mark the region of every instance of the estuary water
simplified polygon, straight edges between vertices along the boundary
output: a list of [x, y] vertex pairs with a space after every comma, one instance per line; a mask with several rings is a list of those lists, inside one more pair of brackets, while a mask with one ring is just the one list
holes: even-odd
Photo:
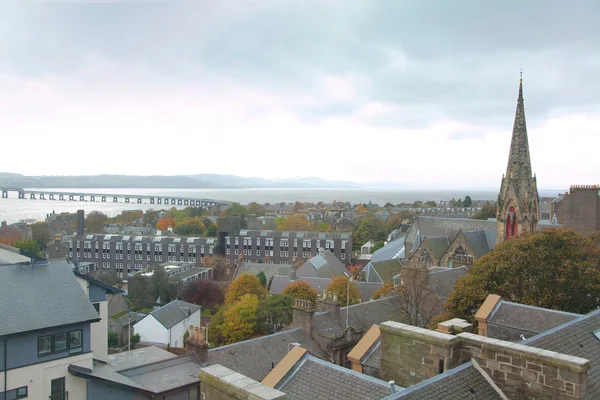
[[[436, 201], [463, 198], [468, 195], [474, 200], [496, 200], [498, 192], [491, 190], [395, 190], [373, 189], [309, 189], [305, 188], [243, 189], [122, 189], [108, 188], [96, 189], [80, 188], [63, 188], [59, 189], [39, 189], [46, 191], [80, 193], [98, 193], [132, 195], [150, 195], [187, 198], [202, 198], [235, 202], [246, 204], [252, 202], [265, 203], [296, 202], [317, 202], [348, 201], [353, 204], [370, 202], [382, 205], [386, 203], [398, 204], [402, 202], [427, 201], [431, 200]], [[17, 193], [11, 192], [8, 199], [0, 199], [0, 221], [14, 223], [23, 220], [44, 220], [48, 213], [74, 212], [78, 209], [83, 209], [87, 212], [97, 210], [113, 217], [125, 210], [140, 210], [171, 208], [155, 204], [115, 203], [46, 200], [17, 199]], [[540, 197], [556, 195], [557, 191], [540, 191]], [[176, 206], [181, 209], [186, 206]]]

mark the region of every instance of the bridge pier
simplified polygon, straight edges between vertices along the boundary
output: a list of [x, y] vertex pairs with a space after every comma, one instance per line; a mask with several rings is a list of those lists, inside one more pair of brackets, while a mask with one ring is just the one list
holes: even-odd
[[59, 196], [59, 200], [63, 201], [64, 199], [64, 195], [60, 194]]
[[85, 201], [85, 196], [79, 196], [79, 198], [81, 202]]
[[102, 195], [101, 202], [106, 202], [106, 198], [107, 197], [103, 196]]
[[91, 202], [95, 202], [96, 200], [95, 201], [95, 196], [90, 196], [90, 200]]
[[36, 197], [34, 193], [31, 193], [30, 195], [30, 199], [36, 199]]
[[8, 191], [4, 190], [2, 190], [2, 198], [8, 198]]
[[154, 198], [150, 198], [150, 204], [154, 204], [155, 202]]
[[74, 195], [69, 195], [69, 201], [74, 201]]
[[157, 204], [162, 204], [162, 199], [161, 198], [157, 198]]
[[173, 205], [177, 204], [181, 204], [181, 200], [179, 199], [180, 200], [173, 199], [172, 202]]
[[49, 200], [55, 200], [54, 194], [49, 194]]
[[117, 197], [113, 197], [113, 203], [118, 203], [118, 198]]
[[189, 200], [184, 200], [183, 203], [185, 205], [189, 205]]
[[25, 193], [23, 191], [19, 191], [18, 194], [18, 198], [21, 199], [25, 199]]
[[138, 204], [142, 204], [142, 199], [140, 198], [138, 198], [137, 201]]
[[125, 203], [129, 203], [130, 201], [130, 200], [127, 196], [125, 199]]
[[43, 193], [41, 193], [39, 194], [40, 200], [45, 200], [45, 197]]

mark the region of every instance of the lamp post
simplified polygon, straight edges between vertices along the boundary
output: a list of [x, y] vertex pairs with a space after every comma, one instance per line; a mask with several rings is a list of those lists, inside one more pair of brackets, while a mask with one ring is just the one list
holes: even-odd
[[351, 280], [352, 282], [353, 277], [344, 272], [344, 274], [348, 277], [347, 286], [347, 296], [346, 315], [346, 328], [350, 327], [349, 326], [349, 309], [348, 311], [349, 303], [349, 287]]

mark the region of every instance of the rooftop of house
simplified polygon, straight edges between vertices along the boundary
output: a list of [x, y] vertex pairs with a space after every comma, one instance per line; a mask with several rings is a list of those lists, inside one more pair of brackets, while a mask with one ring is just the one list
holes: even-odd
[[348, 355], [348, 359], [354, 363], [358, 363], [372, 366], [379, 369], [380, 351], [379, 353], [380, 341], [380, 336], [379, 325], [374, 324], [361, 339], [350, 352]]
[[237, 232], [235, 236], [256, 237], [261, 237], [270, 238], [279, 237], [283, 239], [332, 239], [340, 239], [347, 240], [352, 237], [352, 232], [329, 232], [307, 231], [288, 231], [266, 230], [254, 230], [242, 229]]
[[363, 277], [366, 282], [372, 282], [383, 283], [392, 282], [395, 275], [399, 273], [401, 269], [402, 265], [399, 259], [384, 260], [386, 261], [372, 262], [368, 263], [363, 270]]
[[208, 352], [208, 359], [210, 364], [219, 364], [251, 378], [260, 381], [272, 370], [273, 366], [280, 362], [288, 352], [292, 343], [297, 343], [319, 357], [326, 358], [326, 354], [321, 349], [318, 343], [314, 340], [305, 332], [299, 328], [296, 328], [261, 337], [211, 349]]
[[428, 237], [445, 236], [449, 238], [454, 238], [462, 228], [463, 232], [481, 230], [490, 230], [495, 232], [498, 224], [494, 221], [463, 218], [447, 218], [439, 217], [417, 216], [406, 235], [406, 243], [414, 243], [417, 236], [418, 231], [422, 237]]
[[174, 300], [150, 313], [147, 317], [152, 316], [167, 329], [169, 329], [189, 316], [202, 309], [201, 306], [179, 300]]
[[297, 276], [306, 277], [310, 277], [331, 278], [335, 276], [343, 276], [348, 273], [348, 271], [344, 264], [329, 250], [325, 250], [308, 260], [301, 266], [297, 269], [296, 274]]
[[581, 314], [572, 313], [526, 305], [500, 300], [491, 312], [487, 319], [488, 323], [514, 328], [536, 334], [544, 332], [561, 325], [567, 322], [581, 317]]
[[[197, 245], [216, 245], [217, 241], [217, 238], [201, 237], [191, 237], [169, 236], [143, 236], [127, 235], [105, 234], [88, 234], [80, 240], [87, 241], [100, 241], [140, 243], [149, 244], [178, 244], [182, 245], [186, 244]], [[74, 235], [71, 239], [77, 239]]]
[[497, 390], [483, 371], [475, 367], [472, 362], [468, 362], [437, 376], [419, 383], [387, 397], [383, 400], [409, 399], [414, 400], [462, 400], [466, 399], [489, 400], [506, 400], [506, 397]]
[[156, 347], [151, 346], [109, 356], [107, 363], [95, 360], [92, 369], [70, 365], [69, 370], [72, 374], [89, 379], [96, 379], [136, 389], [153, 395], [166, 392], [199, 382], [198, 373], [202, 365], [192, 353], [178, 357], [171, 353]]
[[0, 266], [5, 265], [24, 264], [28, 264], [31, 262], [31, 258], [27, 256], [20, 253], [19, 249], [9, 246], [0, 243]]
[[88, 297], [74, 275], [72, 269], [67, 266], [53, 265], [46, 262], [32, 265], [6, 265], [0, 266], [0, 327], [0, 336], [52, 327], [78, 323], [99, 321], [99, 317]]
[[242, 262], [237, 269], [234, 279], [240, 275], [247, 273], [254, 275], [264, 272], [267, 282], [275, 275], [285, 275], [289, 277], [292, 265], [287, 264], [274, 264], [258, 263]]
[[[275, 275], [272, 280], [269, 289], [270, 293], [277, 294], [283, 293], [286, 286], [294, 282], [306, 282], [319, 293], [323, 292], [331, 282], [331, 278], [307, 277], [299, 277], [295, 280], [291, 280], [288, 275]], [[361, 294], [361, 301], [365, 302], [370, 300], [374, 294], [382, 285], [381, 283], [369, 282], [358, 282], [352, 282]]]
[[404, 258], [404, 253], [405, 237], [403, 236], [389, 242], [383, 247], [379, 249], [372, 254], [371, 261], [372, 263], [389, 260], [393, 258]]
[[263, 381], [265, 385], [272, 387], [287, 394], [287, 398], [291, 400], [313, 398], [323, 399], [368, 400], [380, 399], [402, 388], [394, 386], [393, 390], [389, 383], [322, 360], [310, 354], [307, 350], [300, 347], [294, 347]]
[[122, 327], [124, 327], [130, 324], [133, 325], [138, 322], [145, 317], [146, 317], [146, 314], [144, 314], [136, 312], [129, 312], [113, 320], [116, 324]]

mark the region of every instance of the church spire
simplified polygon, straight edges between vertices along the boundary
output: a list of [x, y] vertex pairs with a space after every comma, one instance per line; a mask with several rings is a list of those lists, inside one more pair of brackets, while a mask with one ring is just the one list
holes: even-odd
[[539, 218], [539, 200], [536, 179], [532, 176], [532, 172], [524, 107], [522, 71], [521, 74], [517, 104], [513, 128], [510, 151], [506, 173], [503, 177], [498, 202], [497, 215], [498, 229], [497, 244], [508, 238], [518, 236], [524, 233], [537, 231]]
[[[518, 98], [513, 128], [512, 137], [506, 176], [511, 178], [518, 182], [523, 182], [531, 180], [532, 174], [527, 131], [524, 107], [522, 71], [519, 86]], [[527, 188], [519, 188], [516, 190], [523, 189]]]

